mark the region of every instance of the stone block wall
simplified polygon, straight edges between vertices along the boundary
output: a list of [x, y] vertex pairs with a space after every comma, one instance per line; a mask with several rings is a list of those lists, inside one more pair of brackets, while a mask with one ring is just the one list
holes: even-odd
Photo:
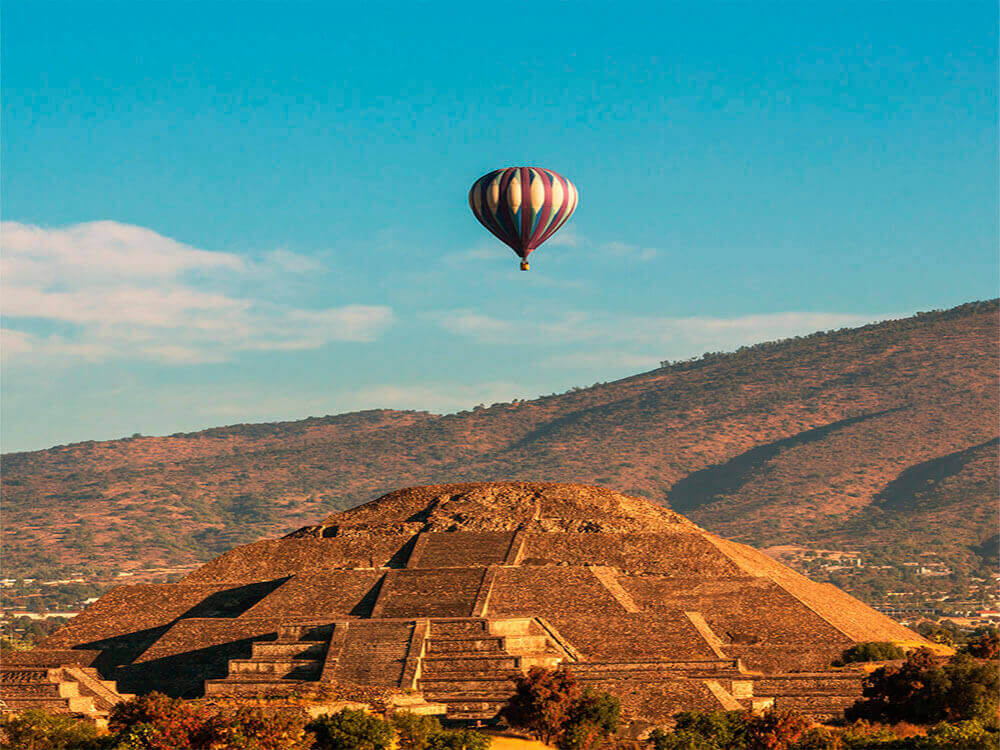
[[370, 616], [384, 571], [374, 570], [331, 570], [300, 573], [285, 582], [272, 593], [247, 611], [243, 616], [252, 618], [267, 617], [283, 617], [287, 620], [304, 619], [346, 619]]
[[407, 568], [435, 568], [481, 566], [503, 563], [514, 536], [513, 532], [424, 532], [418, 539], [413, 558], [407, 564]]
[[260, 541], [237, 547], [191, 573], [183, 579], [183, 583], [198, 583], [216, 581], [238, 582], [259, 580], [263, 570], [271, 577], [284, 577], [307, 571], [386, 567], [391, 563], [401, 567], [402, 550], [412, 539], [412, 535], [374, 534], [366, 537], [352, 536], [325, 538], [304, 537]]
[[521, 562], [525, 566], [565, 563], [576, 565], [590, 564], [614, 567], [626, 571], [656, 571], [665, 575], [727, 577], [745, 575], [740, 569], [701, 536], [686, 530], [671, 532], [615, 534], [561, 533], [527, 534]]
[[487, 568], [409, 569], [388, 571], [372, 615], [379, 618], [422, 617], [468, 617], [472, 615]]

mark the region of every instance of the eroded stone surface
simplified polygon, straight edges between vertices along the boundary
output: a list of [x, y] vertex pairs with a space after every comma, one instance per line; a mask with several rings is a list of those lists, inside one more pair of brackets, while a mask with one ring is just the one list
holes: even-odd
[[681, 709], [763, 705], [768, 699], [831, 714], [857, 697], [861, 676], [826, 672], [832, 660], [856, 641], [922, 641], [917, 635], [833, 587], [812, 582], [752, 548], [716, 537], [675, 513], [644, 500], [596, 487], [568, 484], [513, 482], [427, 486], [402, 489], [277, 540], [264, 540], [233, 549], [174, 584], [120, 587], [106, 595], [48, 640], [36, 658], [50, 652], [57, 663], [68, 650], [90, 652], [90, 664], [131, 692], [250, 695], [295, 691], [318, 681], [352, 682], [375, 687], [422, 690], [428, 699], [446, 706], [451, 719], [489, 719], [512, 691], [509, 676], [532, 666], [566, 665], [584, 682], [621, 695], [632, 715], [652, 722]]

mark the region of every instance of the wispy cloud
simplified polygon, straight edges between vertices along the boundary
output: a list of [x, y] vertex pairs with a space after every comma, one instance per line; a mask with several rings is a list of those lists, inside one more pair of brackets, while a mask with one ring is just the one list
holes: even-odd
[[162, 388], [158, 397], [169, 403], [197, 403], [196, 412], [204, 425], [261, 420], [271, 421], [293, 419], [359, 410], [384, 408], [448, 413], [472, 408], [478, 404], [489, 405], [519, 397], [528, 398], [538, 394], [525, 391], [523, 385], [507, 381], [488, 381], [479, 383], [382, 384], [342, 390], [320, 389], [262, 393], [255, 389], [237, 388], [218, 389], [211, 386], [203, 386], [194, 391], [189, 386], [180, 391], [175, 387]]
[[[470, 310], [459, 310], [436, 317], [439, 325], [452, 334], [468, 338], [480, 343], [498, 345], [531, 345], [557, 351], [565, 349], [568, 354], [555, 356], [546, 361], [550, 364], [589, 366], [611, 365], [646, 366], [666, 358], [685, 357], [708, 351], [730, 350], [746, 345], [824, 330], [860, 325], [897, 316], [889, 315], [876, 316], [845, 313], [790, 312], [721, 318], [632, 316], [569, 311], [552, 318], [538, 313], [530, 318], [494, 317]], [[592, 345], [594, 350], [580, 351], [580, 345]]]
[[604, 247], [605, 252], [619, 259], [624, 259], [642, 262], [650, 261], [656, 258], [659, 253], [658, 249], [650, 247], [643, 247], [619, 241], [614, 241], [605, 244]]
[[393, 320], [392, 310], [386, 306], [353, 304], [323, 309], [306, 309], [269, 301], [266, 289], [275, 278], [313, 273], [321, 268], [316, 260], [281, 248], [252, 261], [234, 254], [194, 248], [144, 228], [102, 220], [54, 230], [7, 221], [2, 224], [3, 314], [7, 323], [2, 344], [6, 358], [16, 360], [44, 358], [59, 360], [129, 358], [174, 363], [226, 361], [238, 351], [317, 348], [336, 341], [373, 341]]
[[574, 225], [570, 223], [560, 229], [545, 242], [550, 246], [577, 247], [583, 243], [585, 238]]

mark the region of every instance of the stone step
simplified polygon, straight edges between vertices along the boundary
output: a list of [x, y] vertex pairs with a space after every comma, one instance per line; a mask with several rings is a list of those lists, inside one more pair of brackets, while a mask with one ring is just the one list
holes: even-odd
[[229, 676], [244, 674], [270, 675], [275, 677], [302, 680], [315, 680], [322, 671], [322, 662], [316, 659], [298, 659], [294, 658], [282, 659], [275, 658], [271, 659], [234, 659], [229, 661]]
[[494, 699], [507, 700], [515, 691], [513, 683], [506, 681], [476, 681], [466, 680], [425, 682], [421, 680], [418, 684], [419, 688], [431, 699], [436, 700], [442, 696], [488, 696]]
[[422, 661], [422, 673], [428, 676], [444, 673], [463, 673], [473, 675], [483, 674], [485, 675], [519, 669], [518, 657], [508, 655], [492, 656], [466, 655], [468, 656], [434, 657], [424, 657]]
[[491, 652], [506, 653], [514, 655], [525, 654], [543, 654], [547, 652], [548, 640], [544, 635], [507, 635], [503, 636], [478, 636], [450, 637], [444, 638], [432, 635], [428, 640], [428, 653], [438, 654]]
[[39, 667], [25, 667], [14, 665], [0, 667], [0, 684], [5, 685], [14, 683], [35, 682], [54, 682], [60, 679], [60, 672], [62, 671], [57, 668]]
[[49, 713], [62, 714], [72, 713], [67, 700], [56, 697], [34, 698], [10, 697], [5, 695], [0, 701], [0, 713], [18, 712], [30, 709], [41, 709]]
[[449, 720], [478, 720], [487, 721], [495, 719], [506, 703], [506, 700], [498, 700], [490, 696], [483, 697], [469, 696], [446, 696], [435, 698], [435, 702], [444, 704], [448, 710], [446, 715]]
[[474, 674], [467, 670], [451, 671], [447, 670], [429, 673], [425, 670], [419, 679], [424, 681], [439, 682], [471, 681], [494, 682], [510, 682], [516, 677], [523, 674], [521, 670], [515, 669], [493, 670], [480, 674]]
[[830, 716], [840, 716], [845, 709], [852, 705], [857, 700], [858, 696], [816, 695], [799, 695], [790, 695], [765, 696], [774, 698], [774, 707], [779, 710], [788, 710], [803, 714]]
[[493, 635], [504, 636], [535, 635], [545, 635], [545, 633], [532, 618], [509, 618], [511, 619], [491, 620], [488, 623], [488, 632]]
[[509, 653], [516, 654], [541, 654], [549, 652], [548, 638], [543, 635], [524, 635], [509, 635], [504, 637], [504, 647]]
[[710, 673], [716, 676], [721, 672], [730, 672], [741, 675], [734, 660], [691, 660], [687, 661], [654, 661], [632, 662], [576, 662], [569, 665], [575, 676], [583, 677], [592, 672], [602, 673], [621, 672], [652, 672], [659, 671], [672, 673], [676, 672], [693, 673]]
[[85, 696], [69, 697], [17, 697], [4, 694], [2, 699], [4, 711], [20, 711], [34, 708], [38, 708], [57, 713], [68, 713], [97, 714], [93, 699]]
[[324, 655], [328, 646], [327, 641], [260, 641], [252, 643], [252, 659], [291, 658], [306, 658], [321, 659]]
[[309, 623], [285, 624], [278, 626], [278, 641], [288, 641], [308, 640], [328, 642], [334, 627], [334, 623], [314, 622]]
[[250, 679], [247, 674], [243, 679], [235, 679], [231, 678], [205, 681], [205, 696], [234, 696], [238, 697], [257, 696], [285, 695], [301, 692], [317, 685], [316, 681], [285, 680], [279, 679]]
[[493, 637], [489, 636], [469, 637], [450, 637], [446, 640], [442, 640], [433, 635], [427, 642], [427, 654], [439, 654], [493, 652], [504, 653], [504, 638], [499, 636]]
[[45, 682], [4, 684], [1, 697], [5, 699], [14, 698], [59, 698], [80, 697], [79, 683], [65, 681], [57, 683]]
[[470, 636], [480, 634], [489, 636], [488, 624], [486, 620], [480, 619], [459, 619], [455, 620], [430, 620], [429, 637], [450, 637], [455, 636], [460, 637], [466, 635]]

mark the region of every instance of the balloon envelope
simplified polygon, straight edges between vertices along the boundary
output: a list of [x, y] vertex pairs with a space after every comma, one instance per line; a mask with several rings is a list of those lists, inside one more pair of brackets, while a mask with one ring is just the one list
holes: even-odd
[[474, 183], [469, 194], [469, 202], [474, 215], [485, 227], [523, 259], [555, 233], [570, 217], [576, 208], [578, 197], [577, 189], [569, 180], [550, 170], [536, 167], [510, 167], [489, 172]]

